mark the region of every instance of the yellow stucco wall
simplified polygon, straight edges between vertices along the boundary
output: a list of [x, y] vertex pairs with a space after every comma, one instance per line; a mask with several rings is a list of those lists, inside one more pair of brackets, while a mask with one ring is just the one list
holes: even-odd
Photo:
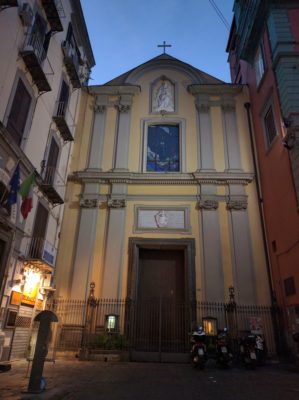
[[[122, 183], [126, 188], [125, 224], [122, 238], [121, 261], [119, 281], [121, 297], [126, 297], [129, 264], [128, 245], [129, 237], [152, 238], [192, 238], [195, 242], [196, 291], [198, 299], [203, 300], [204, 289], [203, 272], [202, 229], [198, 202], [202, 189], [198, 182], [194, 179], [193, 183], [173, 184]], [[135, 84], [140, 87], [140, 93], [134, 95], [131, 112], [128, 166], [128, 173], [142, 173], [141, 161], [143, 156], [143, 122], [147, 120], [165, 122], [178, 118], [185, 121], [186, 131], [186, 169], [185, 173], [189, 173], [191, 179], [199, 164], [198, 155], [198, 122], [194, 96], [189, 93], [186, 88], [191, 83], [184, 74], [178, 71], [164, 68], [160, 71], [152, 70], [139, 78]], [[82, 183], [69, 183], [68, 198], [61, 237], [62, 249], [59, 254], [59, 291], [61, 295], [65, 294], [73, 273], [77, 234], [80, 218], [79, 196], [85, 190]], [[189, 206], [191, 233], [149, 232], [140, 233], [134, 231], [135, 208], [137, 205], [157, 207], [162, 209], [168, 206]], [[267, 291], [267, 273], [255, 187], [255, 183], [248, 181], [248, 185], [244, 187], [244, 195], [249, 200], [247, 209], [248, 215], [250, 237], [253, 244], [253, 267], [258, 303], [269, 303], [269, 295]], [[102, 203], [97, 212], [97, 219], [94, 250], [90, 257], [92, 268], [90, 277], [96, 284], [96, 296], [102, 296], [104, 276], [110, 265], [106, 257], [107, 247], [107, 234], [110, 222], [107, 204], [115, 183], [107, 181], [98, 185]], [[228, 193], [228, 184], [218, 182], [214, 187], [218, 205], [217, 215], [220, 235], [220, 253], [223, 275], [223, 290], [228, 301], [228, 287], [233, 284], [234, 275], [233, 271], [234, 267], [230, 214], [227, 209]], [[72, 162], [72, 171], [85, 170], [91, 139], [93, 119], [93, 95], [83, 94], [81, 104], [80, 119], [78, 123]], [[163, 75], [177, 84], [178, 112], [171, 115], [152, 115], [149, 104], [151, 83]], [[210, 107], [213, 153], [215, 173], [224, 173], [226, 166], [223, 116], [221, 106], [221, 96], [210, 95], [210, 101], [215, 103]], [[240, 149], [241, 167], [244, 173], [252, 173], [253, 169], [246, 115], [244, 104], [248, 94], [243, 90], [233, 96], [236, 102], [236, 119]], [[103, 145], [102, 174], [113, 169], [114, 148], [117, 136], [117, 109], [112, 105], [108, 105], [106, 112], [105, 129]], [[108, 278], [114, 280], [115, 275]], [[178, 180], [183, 175], [178, 174]]]

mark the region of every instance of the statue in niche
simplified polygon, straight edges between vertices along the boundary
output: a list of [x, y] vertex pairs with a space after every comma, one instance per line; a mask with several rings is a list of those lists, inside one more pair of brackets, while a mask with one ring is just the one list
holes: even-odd
[[174, 87], [172, 83], [168, 80], [161, 80], [154, 86], [153, 90], [152, 111], [155, 112], [165, 111], [168, 112], [174, 112]]

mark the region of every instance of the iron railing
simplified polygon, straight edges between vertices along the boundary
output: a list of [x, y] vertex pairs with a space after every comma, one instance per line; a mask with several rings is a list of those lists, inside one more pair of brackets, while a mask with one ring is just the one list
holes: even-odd
[[52, 266], [55, 266], [57, 252], [57, 248], [51, 243], [42, 237], [29, 237], [25, 238], [26, 242], [25, 257], [26, 259], [41, 260], [46, 262]]
[[269, 355], [276, 353], [275, 343], [272, 324], [272, 310], [270, 306], [248, 305], [239, 305], [228, 303], [197, 302], [189, 303], [177, 303], [167, 300], [141, 302], [124, 299], [92, 299], [92, 301], [68, 300], [55, 300], [48, 306], [57, 314], [59, 321], [56, 334], [56, 351], [79, 351], [79, 349], [121, 349], [150, 352], [181, 353], [188, 352], [190, 347], [190, 334], [198, 325], [205, 324], [208, 320], [215, 321], [218, 329], [228, 328], [233, 344], [233, 348], [237, 349], [237, 341], [245, 332], [255, 329], [261, 329], [267, 345]]
[[42, 180], [41, 185], [44, 190], [46, 186], [53, 188], [62, 199], [64, 198], [65, 188], [65, 183], [63, 178], [59, 173], [56, 167], [48, 166], [47, 166], [42, 169], [41, 174]]
[[38, 32], [34, 32], [30, 33], [25, 42], [24, 49], [23, 48], [24, 51], [30, 49], [32, 49], [35, 54], [39, 64], [42, 64], [46, 57], [46, 53], [44, 48], [43, 45], [43, 40], [41, 36]]

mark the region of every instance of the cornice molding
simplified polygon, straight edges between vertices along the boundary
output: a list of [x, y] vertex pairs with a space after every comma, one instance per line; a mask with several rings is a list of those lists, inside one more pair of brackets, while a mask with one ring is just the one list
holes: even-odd
[[107, 172], [91, 170], [85, 170], [83, 171], [77, 171], [71, 174], [68, 178], [69, 181], [83, 183], [114, 184], [122, 184], [169, 185], [199, 185], [203, 184], [226, 185], [234, 184], [235, 185], [248, 185], [254, 178], [254, 173], [232, 173], [222, 172], [200, 173], [200, 172], [180, 174], [160, 174], [144, 173], [122, 172]]
[[88, 89], [90, 94], [95, 95], [133, 95], [138, 94], [142, 91], [141, 90], [140, 86], [134, 85], [117, 86], [101, 85], [98, 85], [94, 86], [89, 86]]
[[213, 95], [217, 95], [217, 96], [225, 94], [230, 95], [235, 95], [241, 92], [242, 92], [243, 88], [244, 85], [231, 84], [223, 83], [225, 84], [215, 84], [211, 85], [203, 84], [196, 84], [190, 85], [188, 86], [188, 90], [192, 95], [203, 94]]

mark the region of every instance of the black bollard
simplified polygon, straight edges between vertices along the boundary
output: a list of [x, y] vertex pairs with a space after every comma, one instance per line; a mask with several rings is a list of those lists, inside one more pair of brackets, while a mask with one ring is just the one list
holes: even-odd
[[41, 312], [35, 317], [34, 321], [39, 321], [40, 323], [37, 338], [34, 356], [31, 370], [29, 383], [28, 388], [28, 393], [38, 393], [42, 392], [41, 383], [44, 365], [45, 360], [48, 350], [48, 345], [51, 323], [54, 322], [58, 322], [57, 316], [51, 311], [46, 310]]

